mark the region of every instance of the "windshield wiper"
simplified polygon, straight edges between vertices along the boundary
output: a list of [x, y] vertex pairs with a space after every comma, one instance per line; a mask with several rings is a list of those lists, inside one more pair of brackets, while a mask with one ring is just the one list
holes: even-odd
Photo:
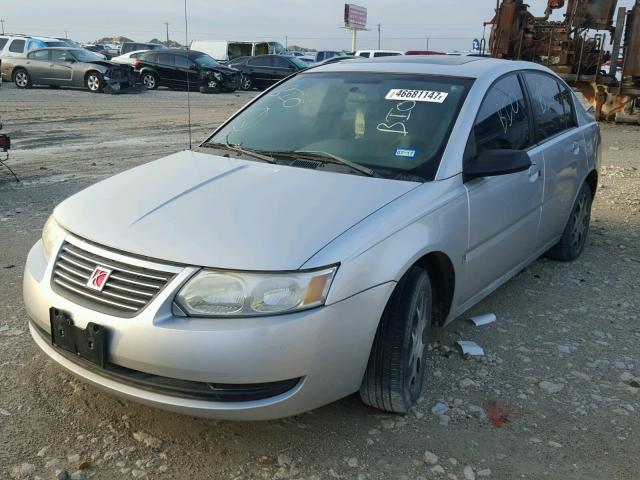
[[266, 162], [272, 164], [276, 164], [277, 162], [274, 158], [257, 152], [252, 150], [245, 149], [237, 145], [231, 145], [226, 141], [223, 143], [218, 142], [216, 143], [211, 143], [207, 142], [202, 145], [203, 147], [212, 148], [221, 148], [226, 149], [247, 155]]
[[300, 151], [286, 152], [294, 155], [312, 157], [312, 159], [317, 159], [330, 160], [330, 163], [333, 163], [345, 165], [358, 172], [364, 175], [372, 177], [378, 176], [375, 171], [359, 164], [327, 152], [322, 151], [304, 150], [298, 150]]

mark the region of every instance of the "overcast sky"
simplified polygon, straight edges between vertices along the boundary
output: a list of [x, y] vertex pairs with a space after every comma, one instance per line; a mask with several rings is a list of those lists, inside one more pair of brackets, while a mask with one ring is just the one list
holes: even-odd
[[[332, 0], [309, 1], [295, 0], [188, 0], [189, 40], [271, 40], [313, 48], [340, 49], [350, 50], [351, 46], [350, 32], [341, 29], [344, 1]], [[183, 0], [110, 0], [90, 3], [67, 0], [24, 0], [14, 1], [0, 0], [0, 18], [5, 19], [5, 30], [9, 32], [58, 37], [67, 35], [76, 41], [87, 42], [106, 36], [121, 35], [140, 41], [166, 37], [164, 22], [169, 22], [169, 37], [184, 44], [185, 38]], [[430, 50], [470, 49], [473, 38], [481, 38], [483, 31], [482, 22], [491, 19], [496, 0], [357, 0], [352, 2], [368, 8], [368, 31], [359, 33], [358, 48], [377, 48], [377, 23], [381, 24], [382, 48], [403, 50], [426, 49], [428, 36]], [[546, 6], [546, 0], [529, 0], [535, 14], [540, 14]], [[619, 6], [631, 6], [635, 0], [620, 0]]]

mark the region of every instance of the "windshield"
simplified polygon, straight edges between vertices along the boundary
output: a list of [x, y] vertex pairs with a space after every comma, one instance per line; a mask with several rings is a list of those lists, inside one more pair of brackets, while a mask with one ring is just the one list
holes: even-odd
[[191, 60], [195, 61], [199, 66], [204, 67], [210, 67], [219, 66], [218, 62], [214, 59], [208, 55], [204, 54], [203, 54], [196, 57], [191, 57]]
[[85, 49], [80, 50], [73, 50], [72, 55], [80, 62], [91, 62], [104, 60], [101, 57], [90, 51]]
[[434, 178], [451, 130], [472, 81], [464, 78], [390, 73], [356, 72], [320, 72], [299, 75], [275, 88], [261, 97], [209, 139], [211, 143], [237, 145], [249, 150], [268, 152], [277, 159], [277, 152], [291, 152], [310, 151], [327, 153], [367, 167], [387, 178], [404, 178], [415, 175], [426, 181]]

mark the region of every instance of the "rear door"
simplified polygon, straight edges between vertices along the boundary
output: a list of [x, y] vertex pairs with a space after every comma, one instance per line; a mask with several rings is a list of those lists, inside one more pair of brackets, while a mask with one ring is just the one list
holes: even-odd
[[532, 162], [530, 170], [511, 174], [473, 179], [464, 183], [468, 193], [469, 211], [469, 245], [465, 257], [465, 279], [462, 295], [465, 301], [480, 293], [489, 286], [493, 286], [535, 253], [543, 191], [543, 161], [541, 151], [533, 142], [531, 113], [518, 74], [512, 73], [498, 79], [488, 91], [479, 110], [465, 153], [465, 161], [475, 158], [481, 152], [491, 150], [523, 150], [528, 152]]
[[586, 174], [586, 148], [583, 135], [577, 125], [573, 102], [573, 96], [566, 86], [548, 73], [530, 71], [523, 74], [531, 100], [535, 121], [535, 141], [544, 152], [545, 180], [540, 235], [543, 241], [548, 242], [559, 236], [563, 231], [582, 180]]
[[36, 50], [27, 54], [27, 59], [25, 62], [27, 69], [34, 83], [38, 83], [42, 81], [47, 81], [51, 79], [52, 74], [50, 64], [50, 51], [46, 49], [41, 50]]
[[175, 67], [175, 55], [167, 53], [158, 53], [158, 59], [157, 70], [159, 77], [160, 84], [167, 86], [178, 86], [180, 85], [178, 77], [178, 73]]
[[176, 79], [176, 85], [187, 87], [187, 78], [191, 87], [198, 86], [198, 82], [199, 72], [194, 61], [188, 59], [186, 55], [175, 55]]

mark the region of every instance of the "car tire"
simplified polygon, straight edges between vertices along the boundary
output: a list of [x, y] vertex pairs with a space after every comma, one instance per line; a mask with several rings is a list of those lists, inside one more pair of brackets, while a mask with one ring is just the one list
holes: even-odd
[[15, 85], [19, 88], [24, 89], [31, 88], [33, 84], [30, 76], [28, 72], [22, 68], [18, 68], [13, 73], [13, 78]]
[[254, 87], [253, 80], [251, 76], [249, 75], [242, 75], [241, 82], [241, 89], [247, 91], [251, 91]]
[[102, 76], [99, 72], [95, 71], [90, 71], [92, 72], [88, 72], [85, 78], [85, 85], [88, 90], [93, 93], [100, 93], [103, 89], [104, 85], [104, 81]]
[[592, 194], [590, 186], [585, 182], [579, 192], [572, 208], [571, 213], [559, 242], [546, 252], [546, 256], [552, 259], [560, 261], [571, 261], [577, 259], [582, 253], [584, 249], [589, 230], [592, 201]]
[[158, 80], [157, 75], [152, 72], [146, 72], [142, 74], [141, 79], [142, 84], [144, 85], [147, 90], [154, 90], [158, 88]]
[[416, 402], [422, 390], [426, 352], [425, 341], [430, 329], [432, 297], [429, 275], [423, 268], [412, 267], [398, 283], [383, 312], [374, 340], [367, 367], [360, 389], [360, 396], [364, 403], [375, 408], [391, 412], [403, 413], [408, 411]]

